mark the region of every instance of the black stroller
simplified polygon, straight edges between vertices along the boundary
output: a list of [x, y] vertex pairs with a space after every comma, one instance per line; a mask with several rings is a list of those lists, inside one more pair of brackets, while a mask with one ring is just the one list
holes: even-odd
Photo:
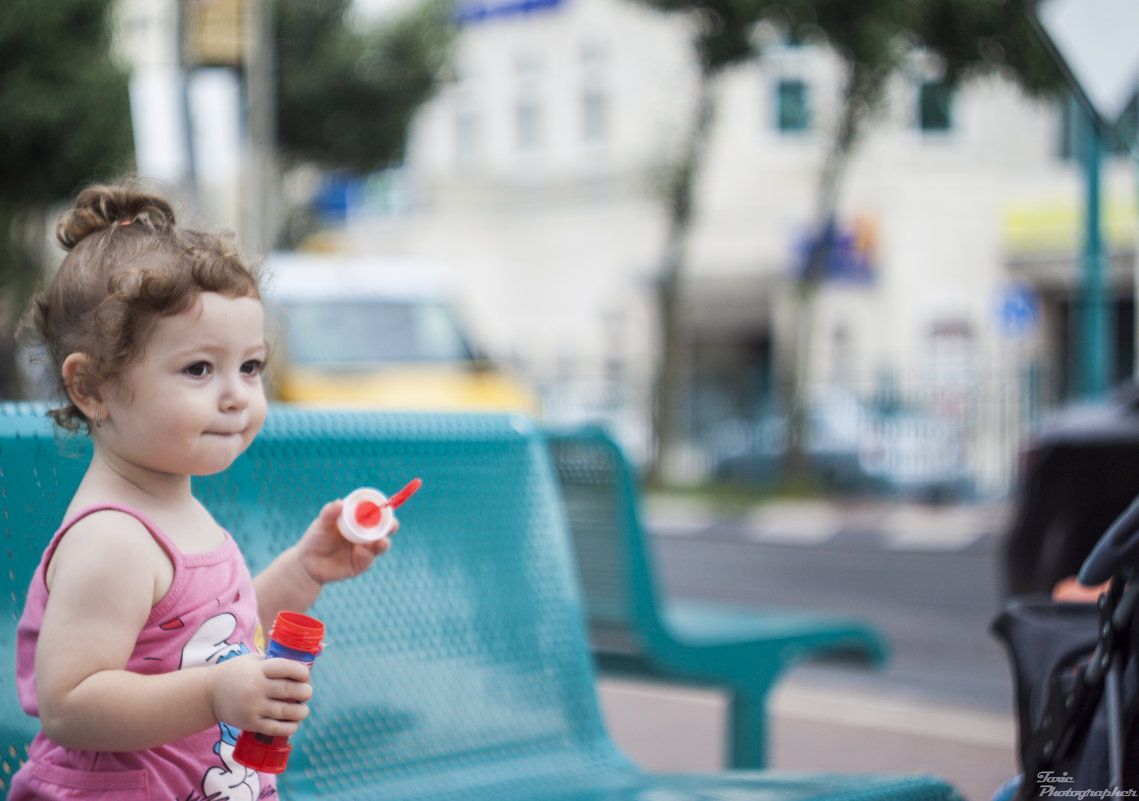
[[1014, 599], [993, 623], [993, 632], [1007, 646], [1013, 673], [1019, 729], [1019, 761], [1024, 774], [1015, 798], [1019, 801], [1034, 798], [1098, 798], [1139, 796], [1139, 637], [1136, 609], [1139, 596], [1139, 497], [1113, 522], [1084, 562], [1079, 573], [1080, 582], [1091, 587], [1110, 582], [1097, 603], [1071, 603]]

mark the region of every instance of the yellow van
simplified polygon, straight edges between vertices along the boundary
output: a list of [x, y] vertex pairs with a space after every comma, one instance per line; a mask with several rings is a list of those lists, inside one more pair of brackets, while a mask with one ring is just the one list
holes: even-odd
[[519, 411], [535, 415], [538, 405], [534, 394], [521, 380], [488, 359], [473, 346], [449, 296], [445, 274], [426, 264], [393, 258], [277, 253], [266, 259], [266, 307], [272, 328], [269, 384], [272, 395], [282, 402], [392, 409], [444, 411]]

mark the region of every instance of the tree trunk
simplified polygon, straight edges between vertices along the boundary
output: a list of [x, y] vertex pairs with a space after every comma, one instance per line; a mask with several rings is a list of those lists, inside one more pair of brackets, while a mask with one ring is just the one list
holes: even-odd
[[686, 246], [692, 219], [693, 195], [714, 112], [714, 75], [706, 69], [701, 69], [694, 116], [681, 159], [667, 187], [668, 225], [657, 293], [659, 359], [654, 397], [653, 424], [655, 447], [648, 479], [652, 483], [660, 483], [664, 476], [665, 467], [675, 451], [680, 416], [680, 393], [683, 376], [684, 327], [680, 318], [680, 283], [686, 258]]
[[818, 287], [825, 278], [826, 263], [835, 242], [839, 186], [852, 149], [875, 105], [880, 99], [889, 70], [867, 70], [854, 63], [844, 96], [843, 112], [820, 174], [812, 239], [796, 288], [796, 339], [792, 379], [784, 388], [789, 430], [788, 446], [784, 466], [785, 479], [792, 483], [801, 483], [807, 479], [809, 470], [808, 457], [809, 361], [813, 346], [814, 310]]

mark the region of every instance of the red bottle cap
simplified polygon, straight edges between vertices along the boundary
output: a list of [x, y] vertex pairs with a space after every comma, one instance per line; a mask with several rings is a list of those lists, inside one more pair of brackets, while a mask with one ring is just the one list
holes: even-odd
[[273, 738], [244, 732], [237, 739], [233, 754], [234, 759], [240, 764], [253, 770], [274, 774], [279, 774], [285, 771], [292, 747], [285, 738]]
[[277, 613], [270, 635], [271, 639], [288, 648], [307, 653], [316, 654], [320, 652], [322, 648], [325, 628], [322, 622], [306, 615], [299, 613], [287, 611]]
[[379, 524], [383, 516], [383, 508], [371, 501], [364, 500], [356, 507], [355, 518], [356, 522], [365, 527], [374, 527]]

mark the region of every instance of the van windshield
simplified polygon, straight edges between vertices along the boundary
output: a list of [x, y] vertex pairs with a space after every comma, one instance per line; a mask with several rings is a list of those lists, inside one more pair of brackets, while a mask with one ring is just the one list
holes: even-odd
[[284, 303], [284, 325], [290, 358], [294, 363], [306, 365], [351, 366], [390, 362], [450, 362], [475, 360], [473, 351], [459, 329], [450, 309], [442, 303], [425, 300], [367, 299], [363, 300], [332, 300], [292, 301]]

